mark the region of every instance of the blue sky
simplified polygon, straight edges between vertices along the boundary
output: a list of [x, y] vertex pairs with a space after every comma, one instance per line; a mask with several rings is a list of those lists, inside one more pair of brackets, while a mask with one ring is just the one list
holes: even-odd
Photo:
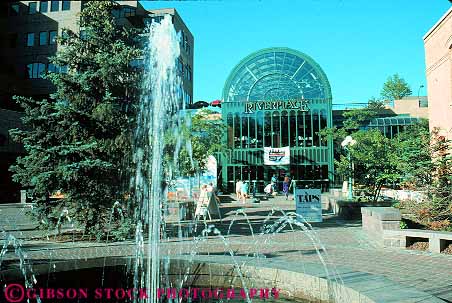
[[[423, 36], [452, 5], [446, 0], [259, 0], [222, 0], [218, 1], [139, 1], [147, 8], [175, 7], [195, 37], [194, 68], [194, 101], [202, 100], [211, 101], [221, 97], [223, 86], [230, 72], [241, 59], [253, 52], [263, 48], [275, 46], [289, 47], [305, 53], [318, 62], [328, 77], [333, 91], [333, 103], [366, 102], [373, 96], [378, 97], [383, 84], [388, 76], [398, 72], [409, 84], [415, 96], [418, 92], [419, 86], [426, 84]], [[426, 95], [426, 89], [421, 89], [419, 94]]]

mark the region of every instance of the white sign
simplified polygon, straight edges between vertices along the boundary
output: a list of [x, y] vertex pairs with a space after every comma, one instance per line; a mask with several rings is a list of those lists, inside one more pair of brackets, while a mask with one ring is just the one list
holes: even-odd
[[264, 165], [286, 165], [290, 164], [290, 148], [288, 145], [287, 147], [277, 148], [268, 147], [264, 147]]
[[200, 177], [200, 184], [208, 184], [212, 183], [216, 188], [217, 184], [217, 161], [215, 157], [210, 155], [207, 160], [206, 169], [206, 170]]
[[[321, 189], [296, 189], [295, 191], [296, 213], [304, 218], [305, 221], [310, 222], [322, 222], [322, 214], [321, 193]], [[298, 218], [299, 221], [303, 221], [304, 219]]]

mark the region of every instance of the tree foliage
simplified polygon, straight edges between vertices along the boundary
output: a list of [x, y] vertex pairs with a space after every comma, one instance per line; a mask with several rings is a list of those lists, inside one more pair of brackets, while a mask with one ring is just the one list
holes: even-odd
[[413, 215], [416, 220], [431, 229], [438, 230], [452, 230], [452, 167], [451, 142], [443, 137], [439, 135], [438, 129], [434, 129], [431, 133], [428, 133], [428, 124], [426, 122], [415, 126], [400, 134], [399, 138], [398, 159], [400, 168], [405, 174], [404, 180], [409, 189], [418, 191], [423, 194], [425, 199], [422, 201], [410, 201], [402, 204], [407, 211]]
[[[400, 176], [396, 168], [396, 162], [394, 156], [394, 147], [390, 139], [385, 137], [379, 130], [373, 129], [368, 130], [361, 130], [353, 133], [353, 138], [357, 143], [348, 147], [354, 168], [353, 173], [353, 177], [356, 183], [365, 187], [365, 193], [372, 201], [376, 202], [378, 198], [383, 185], [392, 183], [398, 180]], [[338, 172], [346, 176], [350, 176], [350, 164], [348, 158], [342, 155], [339, 161], [336, 162]]]
[[[225, 130], [225, 126], [222, 119], [216, 115], [217, 113], [208, 109], [202, 109], [192, 116], [188, 124], [183, 124], [179, 138], [182, 139], [178, 144], [177, 137], [172, 135], [172, 130], [169, 131], [167, 136], [166, 167], [175, 166], [176, 176], [191, 176], [197, 171], [204, 171], [206, 168], [208, 156], [213, 155], [217, 152], [222, 152], [224, 148], [222, 141], [222, 137]], [[180, 149], [176, 146], [181, 143]]]
[[[138, 73], [129, 63], [141, 55], [133, 33], [117, 25], [111, 12], [115, 5], [109, 1], [91, 1], [86, 4], [80, 16], [80, 26], [83, 30], [83, 35], [67, 30], [58, 39], [58, 52], [51, 60], [56, 66], [67, 66], [67, 73], [48, 73], [46, 77], [54, 84], [56, 91], [49, 99], [38, 100], [22, 97], [16, 98], [25, 111], [23, 121], [26, 128], [22, 130], [13, 130], [12, 135], [24, 144], [27, 154], [17, 159], [17, 164], [11, 167], [15, 181], [32, 187], [35, 200], [38, 219], [47, 228], [52, 228], [61, 216], [62, 209], [67, 209], [69, 217], [79, 225], [84, 227], [87, 233], [102, 235], [109, 212], [115, 201], [124, 201], [125, 189], [122, 182], [126, 173], [127, 160], [130, 153], [133, 121], [130, 103], [137, 93]], [[65, 197], [56, 203], [51, 202], [49, 196], [58, 191]]]
[[419, 123], [409, 126], [394, 139], [395, 153], [397, 168], [401, 173], [402, 177], [402, 185], [406, 188], [416, 189], [432, 183], [432, 176], [433, 164], [431, 156], [431, 138], [429, 130], [428, 120], [422, 120]]
[[403, 98], [403, 97], [411, 95], [412, 92], [407, 82], [397, 74], [393, 74], [395, 75], [388, 77], [387, 81], [385, 82], [381, 91], [381, 97], [386, 100], [398, 100]]

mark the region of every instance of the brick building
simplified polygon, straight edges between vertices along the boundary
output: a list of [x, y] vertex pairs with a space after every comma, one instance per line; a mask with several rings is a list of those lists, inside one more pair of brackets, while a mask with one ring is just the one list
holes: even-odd
[[424, 41], [426, 66], [427, 86], [429, 101], [429, 120], [430, 130], [436, 127], [440, 128], [440, 134], [446, 138], [452, 139], [452, 7], [439, 20], [423, 37]]
[[[83, 34], [79, 24], [80, 13], [87, 1], [9, 1], [1, 0], [0, 5], [0, 203], [18, 201], [18, 185], [12, 183], [8, 168], [23, 151], [22, 147], [13, 142], [8, 134], [9, 129], [20, 127], [20, 108], [12, 99], [13, 95], [29, 96], [37, 99], [48, 98], [50, 94], [54, 92], [54, 88], [50, 81], [43, 79], [42, 75], [47, 72], [64, 72], [65, 67], [57, 67], [49, 62], [49, 58], [57, 53], [58, 47], [55, 38], [62, 33], [63, 29], [69, 29], [73, 32]], [[152, 22], [159, 22], [165, 14], [171, 14], [176, 31], [180, 32], [181, 38], [181, 55], [178, 61], [178, 67], [182, 80], [181, 97], [188, 106], [193, 102], [193, 61], [194, 39], [190, 31], [175, 9], [146, 10], [138, 1], [113, 1], [118, 5], [113, 12], [119, 25], [142, 28]]]

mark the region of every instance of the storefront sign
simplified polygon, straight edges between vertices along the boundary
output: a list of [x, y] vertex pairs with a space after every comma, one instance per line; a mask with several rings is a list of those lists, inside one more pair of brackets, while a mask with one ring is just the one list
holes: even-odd
[[264, 147], [264, 165], [286, 165], [290, 164], [290, 147], [286, 146], [288, 147], [276, 148], [268, 147]]
[[269, 110], [290, 110], [309, 111], [307, 100], [293, 100], [291, 101], [270, 101], [248, 102], [245, 103], [245, 113], [252, 113], [256, 111]]
[[298, 219], [298, 221], [303, 222], [305, 221], [310, 222], [322, 222], [322, 216], [321, 193], [321, 189], [296, 189], [295, 191], [296, 213], [303, 217]]

